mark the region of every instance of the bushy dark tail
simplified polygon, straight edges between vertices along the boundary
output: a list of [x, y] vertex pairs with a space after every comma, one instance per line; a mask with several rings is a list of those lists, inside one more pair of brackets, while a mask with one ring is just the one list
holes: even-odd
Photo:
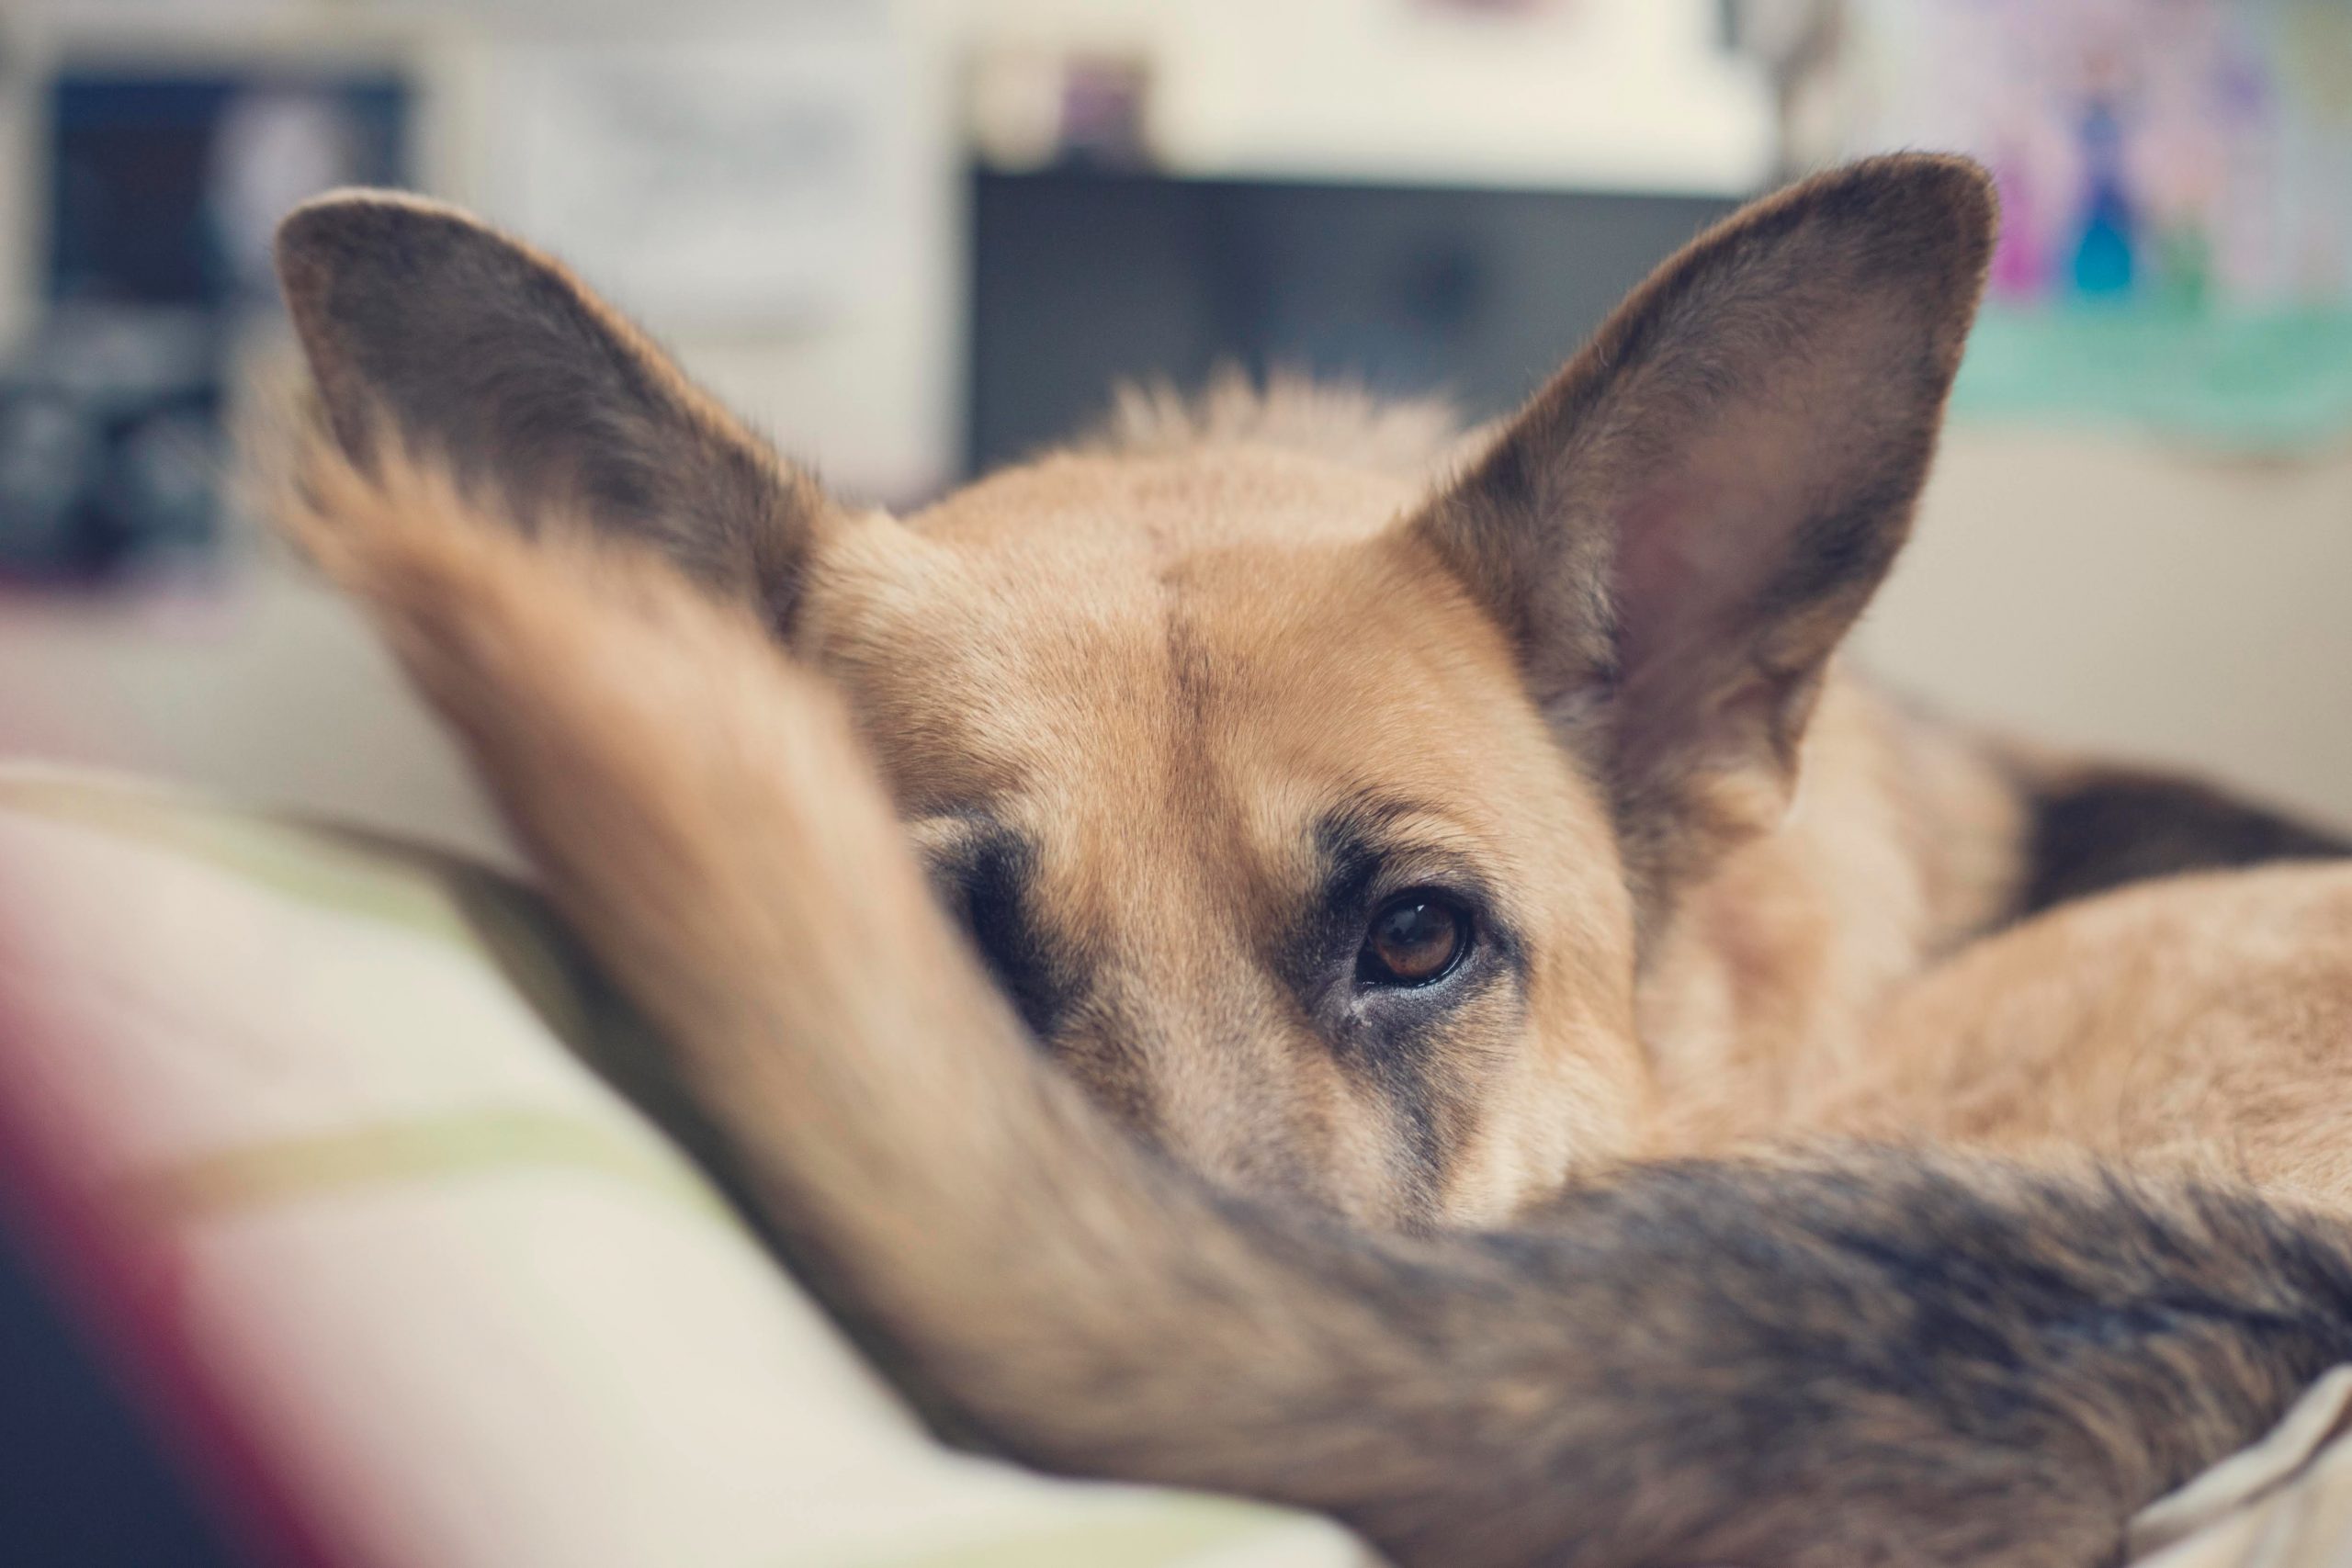
[[1012, 1453], [1060, 1471], [1215, 1488], [1330, 1512], [1405, 1563], [2076, 1564], [2113, 1560], [2132, 1510], [2262, 1429], [2309, 1379], [2352, 1352], [2352, 1255], [2339, 1228], [2234, 1198], [1864, 1153], [1799, 1166], [1657, 1166], [1567, 1197], [1542, 1227], [1511, 1235], [1382, 1239], [1208, 1193], [1125, 1144], [1035, 1052], [934, 906], [833, 699], [783, 662], [756, 627], [648, 561], [571, 546], [559, 518], [525, 543], [430, 468], [381, 452], [371, 478], [323, 454], [288, 504], [293, 532], [374, 613], [413, 676], [456, 729], [542, 869], [554, 901], [662, 1034], [762, 1219], [930, 1399]]

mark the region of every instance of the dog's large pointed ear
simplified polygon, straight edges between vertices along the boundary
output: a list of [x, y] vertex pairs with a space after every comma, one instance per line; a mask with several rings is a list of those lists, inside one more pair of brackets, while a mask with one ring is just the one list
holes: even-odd
[[454, 209], [397, 193], [348, 190], [298, 207], [278, 229], [276, 263], [333, 434], [354, 461], [369, 468], [373, 445], [389, 434], [414, 452], [450, 465], [460, 482], [492, 491], [523, 527], [558, 513], [654, 547], [706, 587], [747, 597], [779, 632], [789, 626], [812, 541], [834, 513], [820, 488], [689, 383], [651, 342], [555, 263]]
[[1408, 523], [1502, 624], [1555, 731], [1607, 777], [1637, 889], [1654, 897], [1787, 808], [1804, 729], [1832, 652], [1887, 570], [1905, 536], [1981, 287], [1996, 220], [1990, 186], [1981, 169], [1961, 159], [1900, 155], [1857, 164], [1783, 191], [1736, 214], [1664, 265], [1463, 474]]

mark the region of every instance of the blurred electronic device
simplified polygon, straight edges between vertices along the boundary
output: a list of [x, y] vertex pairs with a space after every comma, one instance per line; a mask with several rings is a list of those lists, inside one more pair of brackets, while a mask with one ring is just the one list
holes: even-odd
[[40, 581], [98, 581], [202, 558], [218, 535], [223, 385], [243, 324], [277, 308], [268, 258], [275, 220], [300, 198], [342, 183], [402, 184], [410, 90], [396, 75], [261, 71], [210, 74], [67, 68], [49, 84], [46, 259], [40, 319], [0, 367], [0, 575]]
[[1383, 394], [1445, 393], [1473, 417], [1503, 411], [1533, 390], [1657, 260], [1736, 205], [1731, 198], [1474, 186], [1183, 178], [1096, 165], [1009, 173], [983, 167], [972, 175], [966, 460], [976, 472], [1018, 458], [1100, 417], [1121, 379], [1198, 387], [1223, 362], [1354, 379]]

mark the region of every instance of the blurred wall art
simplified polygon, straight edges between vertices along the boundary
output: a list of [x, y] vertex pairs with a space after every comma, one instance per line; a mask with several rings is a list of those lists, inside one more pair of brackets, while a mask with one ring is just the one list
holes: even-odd
[[2225, 447], [2259, 450], [2306, 446], [2352, 433], [2352, 6], [2342, 0], [1849, 0], [1841, 6], [1811, 6], [1810, 51], [1791, 51], [1809, 79], [1789, 96], [1791, 152], [1806, 161], [1901, 146], [1965, 149], [1992, 167], [2001, 190], [2005, 220], [1985, 314], [1956, 400], [1962, 412], [2118, 419]]

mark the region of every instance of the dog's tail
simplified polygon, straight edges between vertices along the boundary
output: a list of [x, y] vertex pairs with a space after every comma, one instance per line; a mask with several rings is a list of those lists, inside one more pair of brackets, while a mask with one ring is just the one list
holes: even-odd
[[1207, 1192], [1125, 1144], [1035, 1053], [934, 905], [836, 703], [738, 615], [647, 559], [596, 552], [551, 527], [524, 542], [429, 468], [380, 450], [368, 477], [332, 459], [314, 466], [288, 505], [293, 532], [376, 615], [411, 673], [454, 728], [541, 868], [553, 899], [667, 1041], [677, 1070], [725, 1136], [738, 1180], [794, 1257], [936, 1403], [1012, 1453], [1061, 1471], [1220, 1489], [1329, 1512], [1404, 1562], [2088, 1563], [2114, 1559], [2131, 1510], [2261, 1429], [2312, 1375], [2352, 1351], [2352, 1249], [2335, 1228], [2234, 1198], [1861, 1154], [1800, 1167], [1656, 1167], [1570, 1196], [1540, 1231], [1435, 1240], [1374, 1238]]

